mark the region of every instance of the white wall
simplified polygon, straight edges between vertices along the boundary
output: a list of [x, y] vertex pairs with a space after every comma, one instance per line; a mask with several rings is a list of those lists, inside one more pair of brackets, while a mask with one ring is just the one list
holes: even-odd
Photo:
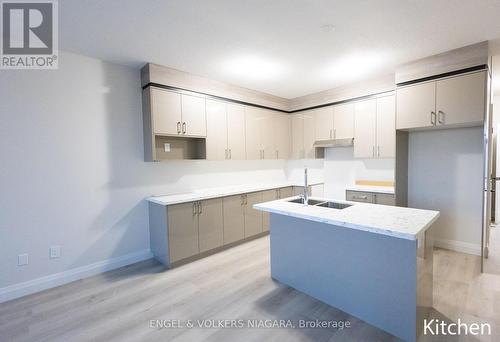
[[345, 189], [346, 185], [354, 185], [356, 180], [371, 180], [394, 181], [394, 159], [358, 159], [353, 157], [353, 147], [343, 147], [341, 148], [330, 148], [326, 150], [324, 165], [325, 196], [338, 199], [345, 199]]
[[[164, 163], [144, 163], [143, 158], [140, 71], [69, 53], [60, 55], [59, 71], [0, 71], [0, 134], [2, 141], [0, 148], [0, 254], [0, 299], [13, 288], [8, 286], [107, 260], [130, 255], [147, 257], [149, 242], [147, 207], [144, 198], [151, 195], [187, 191], [193, 188], [258, 182], [285, 181], [285, 161], [184, 161]], [[49, 245], [61, 245], [63, 254], [60, 259], [49, 259]], [[17, 267], [17, 254], [29, 253], [29, 265]]]
[[435, 235], [438, 246], [460, 250], [471, 253], [480, 253], [482, 214], [482, 195], [483, 149], [483, 127], [413, 132], [409, 134], [409, 164], [408, 207], [439, 210], [442, 214], [436, 223]]

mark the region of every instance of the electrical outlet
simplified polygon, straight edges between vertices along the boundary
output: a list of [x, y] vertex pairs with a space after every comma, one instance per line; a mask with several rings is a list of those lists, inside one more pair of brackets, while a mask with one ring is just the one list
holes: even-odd
[[164, 143], [164, 152], [169, 152], [171, 151], [171, 147], [170, 143]]
[[56, 245], [57, 246], [51, 246], [49, 249], [49, 255], [50, 259], [59, 258], [61, 255], [61, 247]]
[[25, 254], [19, 254], [18, 257], [18, 266], [21, 266], [28, 265], [28, 255], [27, 253]]

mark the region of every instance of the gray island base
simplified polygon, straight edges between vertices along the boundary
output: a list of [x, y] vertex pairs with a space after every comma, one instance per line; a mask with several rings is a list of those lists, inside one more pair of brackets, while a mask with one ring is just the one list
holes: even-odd
[[423, 329], [423, 320], [427, 317], [432, 306], [433, 258], [431, 233], [432, 225], [418, 234], [415, 239], [408, 239], [309, 220], [271, 212], [270, 246], [271, 256], [271, 276], [276, 280], [346, 312], [407, 341], [416, 341]]

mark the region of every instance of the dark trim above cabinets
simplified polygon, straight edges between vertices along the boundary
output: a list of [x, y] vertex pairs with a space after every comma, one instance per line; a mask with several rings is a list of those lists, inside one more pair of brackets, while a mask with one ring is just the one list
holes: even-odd
[[393, 90], [361, 96], [344, 100], [336, 101], [323, 104], [290, 111], [283, 110], [257, 104], [247, 102], [214, 95], [182, 88], [165, 85], [151, 82], [142, 87], [143, 90], [149, 87], [153, 87], [160, 88], [186, 94], [197, 94], [202, 95], [208, 99], [219, 100], [249, 106], [276, 111], [289, 114], [326, 107], [356, 101], [377, 97], [381, 94], [388, 94], [393, 92]]
[[489, 66], [485, 65], [480, 65], [463, 69], [448, 72], [436, 75], [434, 75], [422, 78], [404, 82], [398, 83], [395, 85], [399, 87], [424, 82], [434, 80], [447, 77], [463, 74], [476, 71], [487, 70]]

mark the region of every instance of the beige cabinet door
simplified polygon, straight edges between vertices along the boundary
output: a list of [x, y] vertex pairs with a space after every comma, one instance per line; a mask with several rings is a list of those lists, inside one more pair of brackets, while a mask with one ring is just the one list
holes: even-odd
[[276, 159], [289, 159], [291, 152], [291, 120], [290, 115], [282, 113], [275, 113], [273, 118], [274, 124], [274, 131], [276, 154]]
[[207, 133], [206, 122], [206, 115], [205, 100], [204, 98], [188, 95], [183, 94], [181, 98], [182, 102], [182, 134], [188, 136], [192, 136], [205, 137]]
[[206, 148], [206, 160], [221, 160], [228, 159], [227, 135], [226, 114], [226, 104], [222, 102], [210, 100], [206, 100], [207, 129]]
[[244, 234], [245, 238], [253, 236], [262, 232], [263, 217], [261, 211], [252, 208], [253, 204], [257, 204], [262, 202], [262, 192], [256, 192], [254, 193], [249, 193], [245, 195], [245, 215], [244, 213], [245, 221], [245, 225]]
[[262, 114], [258, 108], [247, 106], [249, 107], [245, 107], [245, 123], [246, 127], [245, 130], [246, 152], [246, 159], [253, 160], [262, 159], [262, 149], [260, 137], [260, 127], [262, 119]]
[[377, 99], [376, 130], [377, 148], [376, 153], [378, 158], [395, 158], [395, 138], [396, 134], [395, 121], [395, 100], [394, 95], [382, 97]]
[[223, 207], [221, 198], [199, 201], [199, 253], [204, 252], [219, 247], [223, 245]]
[[281, 188], [279, 190], [279, 198], [286, 198], [294, 196], [293, 191], [293, 187], [289, 186], [291, 187], [287, 187]]
[[259, 120], [260, 126], [260, 137], [263, 154], [263, 159], [277, 159], [276, 154], [275, 140], [274, 123], [274, 115], [276, 115], [276, 112], [267, 110], [261, 110], [261, 119]]
[[171, 205], [167, 207], [168, 233], [168, 239], [170, 262], [174, 262], [195, 255], [199, 253], [199, 244], [197, 202], [190, 202], [181, 204]]
[[385, 194], [375, 193], [374, 196], [374, 202], [375, 204], [379, 204], [386, 205], [395, 206], [395, 195], [391, 194]]
[[300, 159], [304, 157], [304, 135], [303, 114], [292, 114], [291, 119], [292, 146], [291, 159]]
[[[274, 189], [270, 190], [267, 190], [262, 192], [262, 202], [266, 202], [271, 201], [278, 199], [278, 189]], [[266, 212], [262, 212], [262, 231], [269, 231], [270, 227], [270, 213]]]
[[485, 112], [485, 101], [486, 71], [470, 74], [450, 78], [437, 81], [436, 99], [437, 121], [437, 125], [443, 125], [483, 123]]
[[223, 219], [224, 217], [223, 239], [224, 245], [228, 244], [244, 239], [244, 195], [234, 195], [236, 196], [223, 197]]
[[181, 94], [176, 93], [161, 89], [150, 87], [151, 104], [151, 108], [153, 124], [153, 130], [155, 134], [164, 135], [177, 135], [181, 133], [181, 126], [182, 122], [181, 113]]
[[330, 107], [325, 107], [314, 110], [313, 114], [314, 118], [315, 134], [315, 140], [327, 140], [333, 138], [334, 118], [333, 111], [333, 107], [329, 106]]
[[304, 127], [304, 158], [311, 159], [315, 158], [315, 149], [313, 146], [315, 140], [314, 119], [313, 113], [310, 111], [303, 113]]
[[435, 120], [436, 82], [428, 82], [426, 83], [399, 88], [396, 91], [396, 106], [397, 110], [396, 117], [396, 129], [406, 129], [427, 127], [434, 126]]
[[334, 122], [333, 138], [338, 139], [354, 138], [354, 103], [348, 103], [346, 104], [338, 105], [333, 108], [334, 118], [333, 122]]
[[227, 109], [227, 137], [228, 159], [234, 159], [243, 160], [246, 158], [245, 143], [245, 110], [243, 106], [232, 104], [227, 104], [226, 111]]
[[372, 99], [355, 103], [355, 127], [354, 150], [354, 158], [375, 158], [376, 133], [376, 111], [377, 107], [376, 103], [376, 99]]

